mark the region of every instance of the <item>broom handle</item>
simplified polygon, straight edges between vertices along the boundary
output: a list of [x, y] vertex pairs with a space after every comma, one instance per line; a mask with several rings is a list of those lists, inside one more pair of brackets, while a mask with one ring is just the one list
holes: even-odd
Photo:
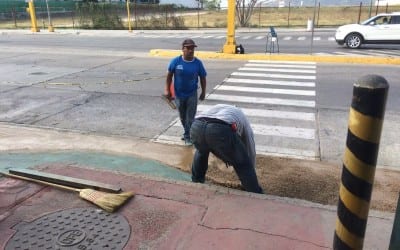
[[27, 177], [11, 174], [10, 173], [0, 172], [2, 174], [6, 176], [8, 176], [14, 178], [25, 180], [37, 183], [54, 187], [62, 189], [72, 191], [79, 192], [82, 190], [80, 189], [79, 189], [67, 186], [57, 184], [48, 182], [35, 179]]

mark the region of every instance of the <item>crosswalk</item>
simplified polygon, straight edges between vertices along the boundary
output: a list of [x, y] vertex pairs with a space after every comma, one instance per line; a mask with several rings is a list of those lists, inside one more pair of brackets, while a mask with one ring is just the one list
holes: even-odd
[[[205, 111], [213, 105], [220, 103], [235, 105], [241, 108], [248, 118], [254, 131], [257, 153], [261, 154], [306, 159], [319, 159], [319, 151], [315, 116], [316, 102], [316, 63], [310, 62], [271, 61], [257, 60], [250, 60], [240, 67], [220, 84], [216, 86], [198, 106], [198, 113]], [[181, 139], [182, 129], [179, 118], [175, 118], [165, 131], [153, 138], [154, 142], [184, 145]]]

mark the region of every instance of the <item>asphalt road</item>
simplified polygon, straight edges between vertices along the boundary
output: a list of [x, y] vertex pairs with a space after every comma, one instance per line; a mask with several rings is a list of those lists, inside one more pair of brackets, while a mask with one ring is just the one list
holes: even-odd
[[[158, 39], [124, 33], [118, 33], [111, 36], [98, 35], [67, 34], [13, 34], [3, 33], [0, 40], [0, 122], [78, 131], [106, 135], [142, 138], [148, 140], [179, 144], [180, 128], [176, 121], [177, 113], [164, 104], [159, 97], [163, 89], [166, 68], [170, 58], [149, 57], [147, 48], [178, 48], [181, 37]], [[254, 93], [247, 96], [246, 92], [253, 89], [239, 89], [248, 86], [242, 83], [232, 86], [226, 79], [237, 79], [236, 74], [248, 70], [250, 62], [238, 60], [204, 59], [208, 74], [207, 100], [200, 104], [202, 109], [219, 102], [231, 103], [254, 112], [265, 111], [289, 112], [296, 116], [295, 120], [277, 117], [253, 115], [250, 119], [260, 133], [255, 136], [261, 153], [270, 153], [292, 157], [307, 158], [332, 162], [341, 162], [346, 137], [348, 112], [354, 83], [360, 76], [367, 74], [380, 74], [388, 80], [390, 88], [378, 162], [380, 166], [399, 167], [396, 156], [400, 149], [400, 145], [396, 139], [399, 131], [399, 104], [400, 84], [398, 80], [398, 65], [363, 65], [318, 63], [310, 65], [302, 62], [288, 67], [284, 66], [287, 62], [255, 66], [264, 71], [272, 70], [276, 72], [282, 70], [281, 74], [287, 74], [292, 69], [312, 66], [310, 73], [299, 71], [291, 73], [297, 77], [304, 75], [310, 78], [313, 85], [309, 87], [293, 86], [274, 86], [261, 90], [267, 93]], [[244, 102], [245, 97], [256, 97], [266, 100], [276, 100], [276, 93], [283, 90], [293, 92], [277, 95], [283, 99], [294, 99], [307, 102], [315, 102], [314, 106], [308, 107], [284, 104]], [[301, 120], [297, 114], [311, 114], [314, 118], [310, 120]], [[250, 75], [239, 79], [253, 80], [259, 78]], [[311, 96], [298, 95], [302, 91], [311, 91]], [[269, 132], [276, 130], [280, 133], [287, 133], [282, 136]], [[199, 44], [210, 40], [198, 40]], [[304, 83], [304, 79], [296, 82]]]
[[[209, 51], [220, 51], [226, 40], [226, 30], [222, 29], [214, 30], [193, 30], [187, 31], [175, 30], [169, 31], [136, 30], [130, 33], [124, 30], [118, 31], [95, 31], [96, 33], [84, 30], [57, 31], [54, 33], [62, 34], [64, 39], [53, 40], [54, 35], [45, 30], [40, 33], [28, 35], [24, 32], [18, 34], [14, 33], [12, 37], [8, 36], [11, 32], [3, 29], [0, 41], [9, 45], [17, 46], [29, 44], [38, 47], [52, 47], [57, 48], [60, 46], [70, 45], [76, 48], [86, 48], [90, 49], [95, 44], [96, 47], [102, 49], [112, 49], [118, 51], [124, 51], [128, 50], [137, 52], [146, 51], [154, 48], [167, 49], [180, 49], [180, 44], [184, 38], [189, 36], [195, 40], [199, 46], [199, 49]], [[400, 57], [400, 45], [365, 45], [358, 49], [349, 49], [344, 46], [339, 46], [334, 40], [335, 29], [316, 29], [313, 33], [304, 29], [282, 29], [277, 29], [278, 39], [274, 47], [274, 52], [278, 52], [278, 44], [280, 53], [308, 54], [325, 55], [344, 55], [357, 56], [361, 55], [380, 56]], [[246, 53], [266, 53], [268, 29], [252, 29], [250, 30], [243, 29], [236, 31], [236, 43], [243, 45]], [[99, 39], [93, 39], [95, 35]]]

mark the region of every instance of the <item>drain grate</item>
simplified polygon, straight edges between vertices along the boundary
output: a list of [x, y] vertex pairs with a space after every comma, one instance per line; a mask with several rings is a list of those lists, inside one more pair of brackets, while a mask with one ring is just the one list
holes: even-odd
[[13, 228], [18, 231], [7, 243], [5, 250], [31, 249], [78, 249], [82, 250], [95, 249], [112, 249], [116, 250], [121, 249], [125, 246], [130, 236], [130, 226], [126, 219], [122, 216], [117, 214], [110, 214], [98, 209], [74, 208], [57, 212], [43, 216], [29, 223], [24, 222], [17, 225]]

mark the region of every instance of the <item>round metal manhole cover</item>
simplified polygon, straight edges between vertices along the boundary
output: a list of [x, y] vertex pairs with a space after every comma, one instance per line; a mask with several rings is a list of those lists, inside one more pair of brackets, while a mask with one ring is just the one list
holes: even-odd
[[130, 226], [126, 219], [122, 216], [117, 214], [111, 214], [98, 209], [88, 209], [76, 208], [61, 211], [46, 215], [28, 223], [20, 223], [13, 228], [18, 231], [7, 243], [5, 250], [30, 249], [28, 250], [37, 249], [73, 249], [86, 250], [91, 249], [95, 250], [100, 249], [123, 249], [127, 242], [130, 236]]

